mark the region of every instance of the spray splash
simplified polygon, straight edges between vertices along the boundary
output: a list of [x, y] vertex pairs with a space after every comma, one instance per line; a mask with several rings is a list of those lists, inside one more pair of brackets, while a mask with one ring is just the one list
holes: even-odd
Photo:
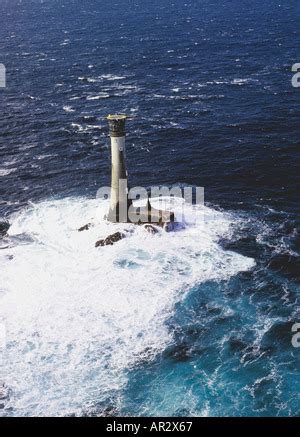
[[[62, 200], [47, 201], [34, 205], [11, 218], [10, 236], [27, 235], [26, 244], [18, 244], [1, 252], [1, 283], [0, 289], [1, 321], [6, 325], [7, 345], [4, 353], [2, 378], [9, 390], [10, 396], [1, 414], [8, 415], [52, 416], [73, 414], [80, 415], [85, 407], [114, 397], [114, 402], [121, 402], [122, 389], [126, 384], [126, 370], [142, 360], [148, 360], [166, 347], [172, 339], [165, 323], [174, 311], [174, 306], [194, 284], [210, 280], [220, 281], [253, 267], [254, 261], [238, 254], [223, 250], [218, 244], [218, 238], [230, 232], [231, 219], [222, 213], [204, 207], [205, 221], [197, 225], [189, 225], [179, 232], [150, 235], [137, 226], [132, 235], [113, 246], [95, 249], [95, 242], [113, 232], [120, 230], [123, 226], [105, 222], [102, 218], [107, 209], [107, 202], [96, 200], [71, 198]], [[76, 231], [80, 226], [92, 220], [97, 224], [85, 233]]]

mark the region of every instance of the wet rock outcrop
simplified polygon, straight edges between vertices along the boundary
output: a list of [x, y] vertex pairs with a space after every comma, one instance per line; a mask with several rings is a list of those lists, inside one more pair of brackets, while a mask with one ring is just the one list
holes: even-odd
[[7, 235], [8, 230], [10, 226], [10, 224], [6, 221], [0, 221], [0, 237], [3, 237]]
[[126, 237], [126, 234], [125, 234], [121, 232], [117, 232], [115, 233], [110, 235], [104, 239], [99, 240], [95, 243], [95, 247], [101, 247], [105, 246], [112, 245]]
[[89, 223], [79, 228], [78, 231], [80, 232], [84, 231], [89, 230], [92, 225], [92, 223]]
[[155, 234], [159, 233], [159, 232], [158, 228], [150, 224], [145, 224], [144, 227], [145, 230], [151, 234]]

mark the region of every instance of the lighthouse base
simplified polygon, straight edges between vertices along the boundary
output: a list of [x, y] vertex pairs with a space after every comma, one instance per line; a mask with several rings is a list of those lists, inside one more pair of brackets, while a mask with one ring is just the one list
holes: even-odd
[[134, 207], [131, 201], [126, 204], [117, 204], [114, 208], [111, 207], [108, 214], [105, 218], [109, 221], [115, 223], [130, 223], [139, 225], [146, 224], [153, 224], [162, 227], [169, 223], [173, 223], [175, 221], [174, 212], [160, 210], [153, 208], [148, 199], [146, 206], [142, 207]]

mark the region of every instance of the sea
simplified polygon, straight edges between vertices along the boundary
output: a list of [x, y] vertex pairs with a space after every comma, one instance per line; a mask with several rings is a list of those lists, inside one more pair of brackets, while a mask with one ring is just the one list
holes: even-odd
[[[0, 89], [0, 416], [300, 416], [300, 351], [294, 337], [295, 323], [300, 322], [299, 137], [300, 89], [292, 86], [292, 66], [299, 61], [299, 2], [295, 0], [139, 0], [0, 0], [0, 62], [6, 67], [6, 87]], [[130, 186], [204, 187], [205, 206], [186, 205], [188, 217], [198, 208], [204, 216], [197, 224], [188, 220], [180, 230], [152, 235], [139, 226], [110, 224], [103, 219], [109, 203], [95, 195], [100, 187], [110, 185], [110, 144], [106, 115], [117, 113], [128, 114], [126, 152]], [[96, 241], [117, 230], [131, 226], [132, 234], [112, 246], [95, 248]], [[92, 221], [94, 227], [79, 233], [78, 228]]]

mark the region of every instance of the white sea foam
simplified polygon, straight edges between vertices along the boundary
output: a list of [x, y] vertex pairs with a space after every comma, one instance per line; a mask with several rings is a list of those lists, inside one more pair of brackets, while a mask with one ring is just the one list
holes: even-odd
[[65, 46], [70, 44], [70, 40], [69, 39], [65, 39], [61, 44], [60, 42], [60, 46]]
[[[7, 346], [4, 357], [4, 381], [10, 392], [10, 399], [5, 406], [12, 407], [9, 415], [65, 415], [71, 413], [80, 414], [83, 408], [90, 404], [103, 400], [112, 392], [119, 393], [126, 383], [126, 369], [144, 358], [149, 359], [165, 347], [172, 340], [165, 323], [174, 310], [174, 305], [195, 284], [210, 280], [222, 280], [254, 266], [253, 260], [234, 253], [224, 251], [217, 243], [219, 236], [228, 235], [231, 221], [225, 214], [204, 207], [205, 221], [195, 225], [187, 224], [186, 229], [178, 232], [149, 235], [143, 228], [130, 225], [116, 225], [105, 222], [102, 218], [107, 209], [107, 202], [97, 200], [71, 199], [47, 201], [34, 205], [11, 218], [12, 225], [9, 231], [11, 238], [26, 234], [32, 238], [0, 253], [1, 279], [0, 291], [1, 323], [5, 324]], [[113, 246], [94, 248], [96, 240], [125, 227], [135, 231], [127, 237]], [[89, 231], [78, 232], [77, 228], [89, 222], [96, 224]], [[194, 211], [189, 207], [186, 218], [189, 224]]]
[[235, 78], [237, 79], [233, 79], [230, 83], [234, 85], [238, 85], [239, 86], [247, 84], [259, 82], [257, 81], [259, 80], [247, 78]]
[[77, 123], [73, 123], [72, 121], [71, 126], [75, 129], [77, 129], [79, 133], [90, 132], [88, 131], [95, 130], [99, 130], [103, 129], [103, 126], [99, 125], [91, 125], [87, 124], [83, 125]]
[[67, 106], [63, 106], [63, 110], [66, 112], [75, 112], [75, 111], [71, 106], [65, 105]]
[[110, 74], [104, 74], [106, 75], [101, 75], [100, 78], [107, 80], [119, 80], [126, 79], [126, 77], [125, 76], [121, 76]]
[[109, 98], [111, 96], [107, 93], [101, 93], [95, 96], [87, 96], [86, 99], [89, 100], [96, 100]]
[[16, 170], [17, 172], [17, 168], [2, 168], [4, 169], [0, 169], [0, 177], [3, 177], [15, 172]]

